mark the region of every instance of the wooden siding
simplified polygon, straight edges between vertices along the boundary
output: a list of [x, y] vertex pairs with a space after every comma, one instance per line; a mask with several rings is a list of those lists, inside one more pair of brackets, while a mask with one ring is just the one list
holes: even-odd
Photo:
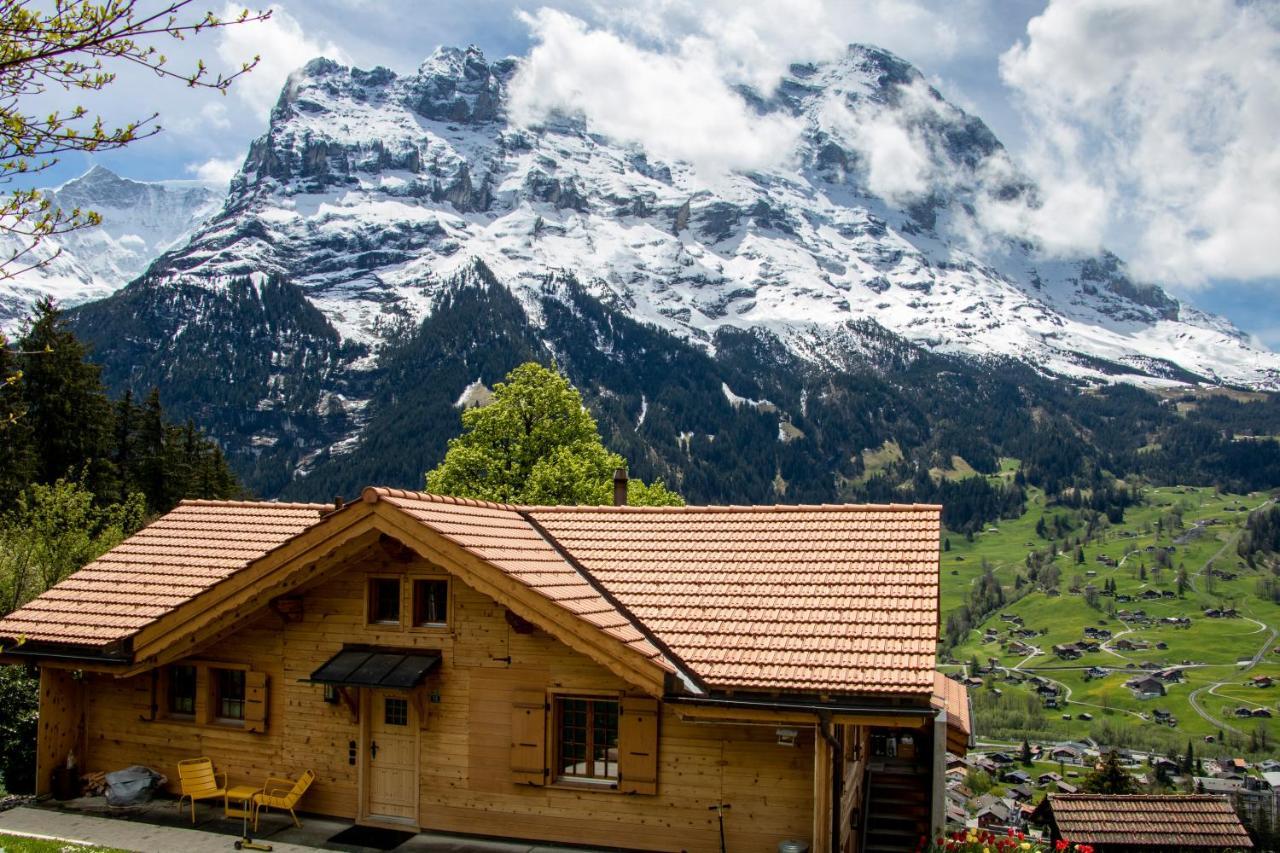
[[[443, 570], [375, 545], [348, 559], [341, 569], [290, 593], [302, 595], [302, 616], [293, 622], [266, 610], [241, 629], [194, 653], [192, 659], [245, 665], [266, 677], [266, 732], [257, 735], [239, 727], [182, 722], [138, 713], [138, 698], [153, 682], [149, 672], [126, 679], [86, 674], [87, 768], [102, 771], [144, 762], [175, 779], [177, 760], [206, 754], [237, 783], [260, 783], [268, 775], [295, 775], [310, 767], [318, 778], [301, 804], [304, 811], [357, 818], [360, 764], [366, 745], [356, 713], [345, 703], [325, 704], [320, 686], [299, 683], [346, 643], [442, 650], [442, 664], [415, 693], [420, 721], [420, 823], [426, 829], [658, 850], [718, 851], [720, 837], [714, 804], [731, 804], [724, 821], [729, 849], [772, 850], [782, 838], [809, 838], [814, 822], [814, 731], [803, 726], [797, 746], [778, 746], [774, 724], [730, 724], [684, 719], [668, 706], [660, 706], [657, 794], [653, 795], [518, 784], [512, 770], [513, 704], [519, 691], [581, 691], [623, 696], [636, 694], [618, 675], [542, 632], [521, 633], [512, 628], [501, 605], [454, 579], [448, 629], [365, 625], [367, 575], [441, 576]], [[405, 583], [401, 613], [406, 624], [412, 611], [412, 583]], [[208, 690], [198, 692], [196, 719], [207, 719]]]
[[45, 794], [51, 792], [51, 772], [58, 767], [65, 767], [69, 754], [74, 754], [78, 762], [83, 756], [82, 738], [84, 730], [83, 705], [83, 681], [68, 670], [45, 667], [40, 670], [40, 691], [39, 695], [36, 776], [36, 794]]

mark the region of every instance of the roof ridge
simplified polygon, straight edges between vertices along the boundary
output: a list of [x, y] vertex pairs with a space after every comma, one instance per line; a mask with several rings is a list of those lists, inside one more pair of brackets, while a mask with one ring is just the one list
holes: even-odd
[[687, 513], [813, 512], [899, 512], [942, 511], [942, 504], [831, 504], [818, 504], [704, 505], [667, 506], [561, 505], [521, 505], [520, 510], [532, 512], [577, 512], [604, 511], [622, 513], [660, 513], [664, 512]]
[[1126, 794], [1076, 793], [1071, 794], [1063, 793], [1051, 793], [1047, 795], [1057, 799], [1073, 799], [1077, 800], [1086, 799], [1129, 800], [1149, 799], [1158, 800], [1163, 802], [1175, 799], [1201, 799], [1217, 801], [1224, 799], [1218, 795], [1208, 794], [1181, 793], [1171, 794], [1158, 794], [1148, 793]]
[[817, 504], [703, 505], [668, 506], [560, 505], [514, 504], [478, 499], [435, 494], [427, 492], [380, 486], [367, 486], [362, 492], [362, 499], [371, 503], [382, 497], [387, 497], [464, 506], [489, 508], [521, 512], [548, 512], [687, 513], [809, 512], [899, 512], [942, 511], [942, 505], [917, 503]]
[[259, 501], [245, 500], [189, 499], [181, 499], [176, 506], [202, 506], [271, 508], [290, 509], [313, 509], [319, 511], [330, 510], [334, 508], [332, 504], [304, 502], [286, 502], [263, 500]]
[[361, 493], [361, 499], [368, 503], [375, 503], [382, 497], [389, 497], [426, 502], [517, 511], [520, 506], [478, 499], [435, 494], [392, 487], [368, 486]]

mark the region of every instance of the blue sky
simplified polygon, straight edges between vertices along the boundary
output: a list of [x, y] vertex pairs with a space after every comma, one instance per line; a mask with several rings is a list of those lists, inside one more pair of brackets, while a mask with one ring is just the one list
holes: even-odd
[[[898, 0], [651, 0], [643, 4], [588, 0], [536, 3], [501, 0], [387, 0], [290, 0], [276, 5], [273, 20], [211, 33], [176, 48], [175, 64], [203, 58], [216, 68], [228, 68], [260, 52], [263, 64], [225, 96], [195, 92], [132, 69], [85, 105], [118, 122], [158, 110], [164, 133], [118, 152], [68, 158], [47, 175], [56, 184], [99, 162], [128, 177], [225, 179], [266, 125], [271, 104], [290, 70], [319, 54], [362, 67], [381, 65], [409, 72], [438, 45], [479, 45], [489, 56], [522, 55], [553, 39], [564, 62], [550, 71], [571, 85], [589, 66], [575, 64], [577, 43], [596, 33], [616, 39], [636, 75], [691, 68], [766, 88], [793, 61], [825, 58], [854, 41], [886, 47], [914, 63], [948, 99], [983, 118], [1045, 192], [1046, 206], [1037, 216], [1004, 224], [1065, 253], [1111, 247], [1143, 275], [1199, 307], [1223, 314], [1274, 349], [1280, 349], [1280, 175], [1280, 86], [1280, 6], [1243, 0]], [[715, 89], [691, 73], [689, 85], [699, 91]]]

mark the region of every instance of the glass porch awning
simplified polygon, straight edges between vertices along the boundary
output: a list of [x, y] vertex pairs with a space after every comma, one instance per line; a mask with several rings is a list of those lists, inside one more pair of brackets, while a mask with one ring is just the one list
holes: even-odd
[[441, 662], [440, 651], [426, 650], [398, 650], [345, 648], [337, 653], [311, 674], [307, 682], [345, 687], [365, 687], [395, 689], [409, 689], [421, 683], [427, 674]]

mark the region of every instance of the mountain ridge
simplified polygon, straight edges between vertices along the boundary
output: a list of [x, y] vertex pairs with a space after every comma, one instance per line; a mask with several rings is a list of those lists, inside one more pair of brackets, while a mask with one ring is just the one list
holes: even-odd
[[[56, 208], [92, 210], [103, 216], [99, 225], [45, 238], [36, 247], [30, 259], [45, 263], [6, 281], [0, 289], [0, 329], [13, 334], [36, 298], [48, 295], [69, 306], [110, 295], [144, 272], [153, 259], [185, 238], [221, 204], [224, 195], [217, 187], [200, 181], [140, 181], [122, 177], [100, 165], [94, 165], [85, 172], [55, 188], [40, 190]], [[0, 236], [0, 254], [11, 255], [27, 246], [22, 238]], [[27, 266], [32, 262], [19, 260], [18, 265]]]
[[[847, 460], [894, 437], [881, 428], [850, 432], [847, 446], [812, 438], [823, 426], [798, 427], [813, 399], [785, 393], [789, 384], [813, 393], [845, 372], [870, 395], [892, 394], [902, 378], [876, 364], [889, 351], [905, 371], [922, 360], [972, 385], [986, 372], [1005, 376], [1015, 397], [1040, 380], [1103, 386], [1119, 380], [1159, 389], [1225, 384], [1270, 389], [1280, 381], [1280, 355], [1252, 349], [1229, 323], [1182, 305], [1155, 286], [1134, 281], [1116, 256], [1045, 262], [1028, 245], [1006, 240], [992, 259], [975, 254], [968, 228], [982, 203], [1035, 196], [984, 123], [947, 104], [910, 65], [880, 50], [855, 46], [838, 62], [797, 67], [757, 109], [803, 117], [804, 131], [790, 166], [705, 180], [687, 163], [665, 162], [591, 132], [580, 116], [553, 115], [534, 128], [511, 125], [505, 102], [520, 61], [488, 62], [479, 50], [440, 49], [411, 74], [355, 69], [318, 58], [289, 78], [264, 135], [253, 143], [220, 211], [124, 289], [74, 313], [116, 387], [186, 377], [173, 408], [207, 417], [253, 483], [267, 494], [312, 489], [319, 469], [348, 470], [351, 453], [385, 439], [367, 431], [412, 394], [412, 370], [391, 368], [460, 288], [505, 289], [521, 315], [498, 312], [513, 341], [478, 378], [492, 385], [517, 351], [565, 364], [596, 407], [609, 408], [618, 359], [642, 359], [644, 348], [666, 350], [700, 376], [704, 394], [779, 402], [770, 419], [767, 471], [746, 491], [763, 499], [786, 492], [783, 457], [804, 457], [829, 479], [804, 487], [816, 498], [838, 496], [856, 474]], [[642, 457], [646, 475], [710, 477], [688, 458], [708, 413], [655, 408], [653, 386], [605, 425]], [[915, 136], [944, 180], [915, 195], [883, 197], [858, 128], [884, 120]], [[448, 388], [413, 417], [457, 418], [451, 404], [478, 375], [461, 339], [443, 358], [458, 374], [431, 373]], [[910, 393], [896, 405], [922, 407], [909, 449], [936, 448], [942, 412]], [[717, 430], [745, 428], [754, 406], [708, 419]], [[600, 331], [625, 319], [653, 331], [616, 338]], [[970, 451], [992, 460], [996, 439]], [[784, 442], [785, 421], [806, 437]], [[602, 361], [593, 347], [623, 347]], [[721, 495], [707, 479], [698, 494]]]

